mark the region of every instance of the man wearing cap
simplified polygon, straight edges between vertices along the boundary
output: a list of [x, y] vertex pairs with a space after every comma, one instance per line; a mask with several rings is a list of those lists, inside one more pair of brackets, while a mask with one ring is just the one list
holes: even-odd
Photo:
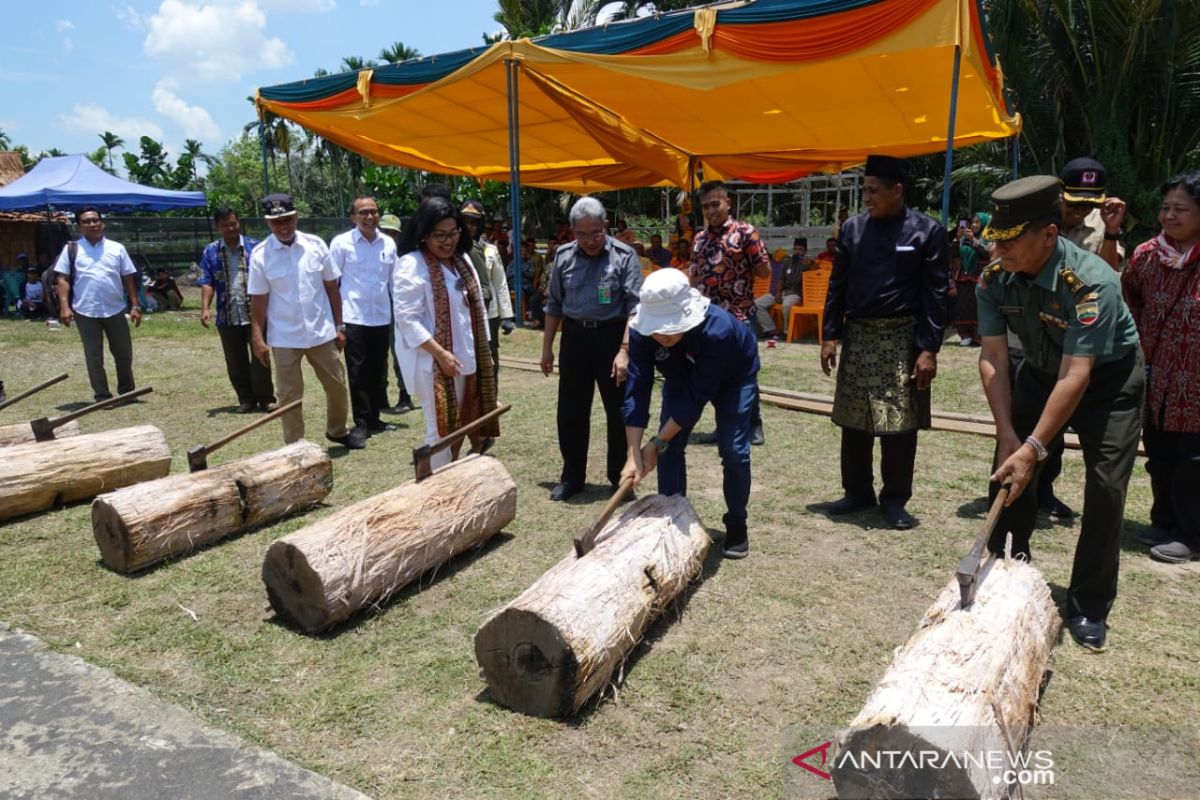
[[[705, 296], [746, 324], [750, 324], [755, 315], [754, 278], [771, 276], [770, 258], [757, 230], [750, 224], [732, 219], [728, 190], [722, 181], [714, 180], [702, 183], [698, 192], [706, 227], [696, 234], [692, 245], [691, 282]], [[756, 388], [752, 411], [751, 443], [758, 446], [765, 443], [758, 393]], [[767, 330], [775, 329], [773, 322]], [[702, 437], [707, 442], [712, 437]]]
[[253, 356], [252, 348], [250, 301], [247, 292], [249, 255], [259, 244], [257, 240], [242, 235], [239, 217], [231, 208], [221, 207], [212, 216], [223, 238], [209, 244], [204, 250], [199, 263], [201, 274], [197, 282], [201, 289], [201, 323], [206, 329], [212, 319], [211, 304], [216, 297], [216, 323], [229, 379], [239, 401], [238, 412], [248, 413], [258, 409], [269, 411], [275, 409], [275, 398], [270, 369]]
[[487, 311], [493, 364], [498, 380], [499, 358], [499, 334], [502, 329], [505, 335], [510, 335], [514, 329], [513, 309], [503, 261], [498, 248], [481, 240], [485, 210], [480, 200], [471, 200], [464, 204], [460, 211], [473, 242], [469, 256], [479, 277]]
[[816, 268], [815, 262], [807, 257], [807, 240], [797, 237], [794, 241], [792, 254], [783, 260], [777, 288], [773, 291], [756, 299], [756, 316], [759, 326], [765, 331], [775, 334], [775, 326], [770, 314], [771, 307], [776, 303], [782, 304], [782, 319], [785, 326], [784, 333], [786, 337], [792, 307], [802, 302], [802, 273]]
[[333, 238], [329, 247], [331, 262], [341, 274], [340, 293], [345, 333], [345, 355], [352, 413], [357, 434], [364, 438], [372, 434], [397, 430], [395, 425], [381, 421], [380, 413], [386, 406], [386, 379], [390, 327], [392, 318], [390, 288], [397, 255], [396, 243], [379, 229], [380, 213], [374, 197], [360, 196], [352, 202], [351, 217], [356, 227]]
[[1115, 270], [1119, 270], [1126, 252], [1120, 241], [1126, 210], [1126, 203], [1117, 197], [1106, 194], [1106, 172], [1104, 166], [1094, 159], [1084, 157], [1071, 160], [1065, 165], [1060, 175], [1063, 184], [1062, 195], [1062, 212], [1063, 228], [1060, 234], [1082, 249], [1097, 254]]
[[[947, 320], [948, 250], [946, 231], [936, 220], [905, 206], [906, 163], [898, 158], [874, 155], [867, 158], [863, 188], [866, 212], [847, 219], [841, 226], [826, 301], [820, 362], [825, 375], [838, 368], [832, 421], [840, 426], [843, 498], [820, 508], [833, 516], [854, 512], [876, 505], [872, 464], [875, 437], [880, 439], [882, 487], [877, 500], [888, 527], [904, 531], [917, 523], [904, 508], [912, 494], [918, 430], [930, 428], [930, 387], [937, 373], [937, 358]], [[843, 344], [840, 365], [837, 356], [837, 343]]]
[[[1037, 510], [1036, 492], [1024, 490], [1038, 479], [1050, 447], [1056, 445], [1068, 423], [1078, 434], [1086, 467], [1083, 516], [1066, 603], [1068, 627], [1076, 642], [1095, 649], [1105, 645], [1106, 620], [1116, 596], [1121, 532], [1126, 493], [1139, 442], [1145, 375], [1134, 319], [1123, 301], [1117, 274], [1099, 257], [1080, 248], [1058, 234], [1060, 183], [1054, 176], [1031, 176], [1007, 184], [992, 193], [992, 219], [983, 236], [993, 241], [998, 263], [984, 270], [978, 294], [981, 380], [997, 427], [997, 467], [991, 480], [1012, 487], [989, 546], [993, 553], [1003, 552], [1006, 532], [1013, 533], [1013, 553], [1027, 556]], [[1019, 337], [1025, 357], [1010, 387], [1007, 336], [1009, 329]]]
[[139, 328], [142, 319], [134, 277], [137, 271], [124, 246], [105, 237], [105, 226], [99, 210], [92, 206], [85, 206], [74, 215], [83, 237], [65, 246], [53, 269], [61, 276], [57, 284], [61, 324], [68, 326], [74, 321], [77, 325], [83, 345], [88, 376], [96, 402], [111, 398], [103, 354], [103, 342], [106, 337], [115, 363], [118, 395], [135, 390], [135, 381], [132, 368], [133, 350], [126, 314], [128, 296], [128, 318]]
[[[402, 414], [415, 409], [410, 395], [405, 385], [395, 345], [394, 305], [389, 299], [390, 322], [389, 327], [389, 346], [393, 371], [399, 388], [399, 398], [396, 405], [391, 409], [393, 413]], [[393, 214], [385, 214], [380, 217], [379, 229], [392, 240], [394, 244], [399, 245], [401, 230], [401, 225], [399, 217]], [[382, 378], [383, 392], [386, 399], [388, 395], [388, 381], [386, 369]], [[392, 286], [389, 282], [388, 291], [391, 299]]]
[[[748, 326], [698, 292], [679, 270], [658, 270], [646, 278], [641, 290], [640, 301], [630, 322], [628, 380], [623, 408], [628, 456], [620, 477], [631, 477], [637, 482], [658, 465], [658, 492], [664, 495], [687, 494], [686, 455], [689, 433], [708, 402], [715, 408], [719, 452], [722, 460], [724, 496], [727, 510], [723, 518], [726, 531], [722, 554], [727, 558], [743, 558], [748, 554], [747, 507], [751, 484], [750, 432], [753, 400], [757, 389], [756, 375], [760, 367], [755, 336]], [[660, 425], [644, 446], [643, 435], [647, 426], [656, 367], [664, 376]]]
[[582, 491], [585, 485], [592, 401], [597, 387], [600, 393], [607, 423], [607, 478], [614, 488], [619, 484], [626, 451], [620, 383], [625, 382], [628, 362], [627, 321], [636, 306], [642, 282], [639, 258], [631, 247], [607, 235], [608, 221], [603, 204], [588, 195], [577, 200], [568, 215], [575, 239], [557, 248], [548, 286], [541, 368], [546, 376], [552, 375], [555, 361], [553, 343], [560, 326], [563, 330], [559, 367], [557, 426], [563, 465], [559, 483], [551, 491], [550, 500], [563, 501]]
[[[347, 428], [348, 402], [346, 375], [339, 355], [347, 342], [337, 279], [342, 275], [330, 258], [329, 249], [319, 237], [297, 231], [297, 214], [291, 195], [273, 193], [263, 198], [262, 205], [271, 235], [251, 252], [247, 290], [251, 299], [252, 346], [256, 357], [266, 367], [274, 355], [279, 402], [285, 404], [303, 397], [304, 387], [300, 361], [306, 357], [326, 393], [326, 438], [353, 450], [365, 447], [364, 436]], [[301, 408], [282, 417], [284, 440], [288, 444], [304, 437], [304, 421]]]

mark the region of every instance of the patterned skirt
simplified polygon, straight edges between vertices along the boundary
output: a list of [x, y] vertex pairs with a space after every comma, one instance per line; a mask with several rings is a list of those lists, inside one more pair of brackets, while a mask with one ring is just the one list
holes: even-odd
[[876, 319], [848, 319], [840, 356], [832, 417], [835, 424], [877, 435], [909, 432], [931, 426], [930, 390], [918, 391], [910, 378], [918, 351], [915, 344], [916, 316]]

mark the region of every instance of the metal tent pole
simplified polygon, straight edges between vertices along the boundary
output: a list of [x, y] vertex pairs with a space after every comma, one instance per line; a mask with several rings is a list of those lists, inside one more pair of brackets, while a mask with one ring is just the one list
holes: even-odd
[[268, 161], [268, 154], [267, 149], [264, 123], [260, 120], [258, 127], [259, 129], [260, 146], [263, 168], [263, 196], [270, 194], [269, 184]]
[[1020, 148], [1019, 141], [1019, 133], [1012, 137], [1012, 169], [1011, 176], [1014, 181], [1019, 177]]
[[513, 225], [509, 240], [513, 253], [515, 292], [515, 324], [524, 327], [523, 298], [521, 228], [519, 122], [518, 74], [519, 65], [517, 59], [506, 60], [506, 76], [508, 107], [509, 148], [510, 170], [510, 209]]
[[953, 72], [950, 99], [948, 133], [943, 186], [941, 222], [947, 226], [949, 219], [951, 192], [951, 175], [953, 167], [954, 136], [955, 132], [961, 56], [961, 47], [957, 44], [954, 49]]

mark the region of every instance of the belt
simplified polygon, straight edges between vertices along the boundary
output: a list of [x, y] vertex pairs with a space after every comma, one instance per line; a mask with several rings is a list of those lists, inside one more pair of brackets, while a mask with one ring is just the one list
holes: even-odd
[[622, 317], [616, 317], [611, 319], [601, 320], [579, 319], [568, 317], [564, 317], [565, 321], [586, 329], [597, 329], [626, 324], [626, 319]]

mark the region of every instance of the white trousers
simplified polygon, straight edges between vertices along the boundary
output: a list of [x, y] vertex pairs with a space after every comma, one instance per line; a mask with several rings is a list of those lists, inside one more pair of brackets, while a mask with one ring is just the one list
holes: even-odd
[[[424, 418], [426, 430], [424, 444], [431, 444], [440, 438], [437, 425], [434, 382], [434, 372], [417, 369], [413, 375], [413, 384], [407, 387], [419, 400]], [[450, 463], [452, 459], [451, 448], [447, 447], [431, 456], [430, 463], [432, 468], [436, 469]], [[461, 375], [454, 378], [455, 395], [461, 398], [465, 388], [465, 377]]]

